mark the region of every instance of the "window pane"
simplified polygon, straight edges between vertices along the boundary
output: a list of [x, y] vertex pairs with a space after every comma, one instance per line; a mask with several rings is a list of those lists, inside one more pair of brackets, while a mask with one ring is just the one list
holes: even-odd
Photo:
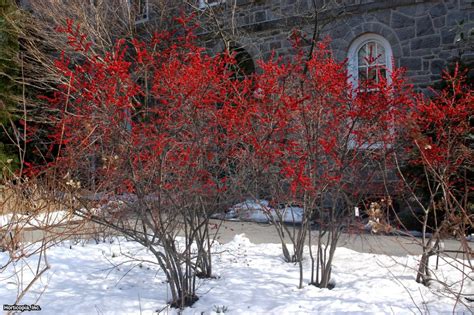
[[376, 48], [377, 46], [375, 42], [371, 42], [367, 43], [367, 49], [366, 47], [367, 53], [367, 60], [368, 60], [370, 64], [374, 63], [375, 59], [376, 61], [377, 54], [377, 50]]
[[379, 67], [379, 76], [385, 78], [385, 79], [387, 78], [387, 74], [386, 69], [385, 67]]
[[366, 49], [366, 45], [364, 45], [359, 49], [358, 54], [358, 66], [367, 65], [367, 61], [366, 57], [367, 57]]
[[368, 80], [373, 81], [373, 82], [376, 81], [377, 77], [377, 71], [376, 67], [370, 67], [368, 70]]
[[377, 54], [378, 52], [377, 59], [377, 64], [386, 64], [386, 56], [384, 47], [381, 45], [377, 45]]
[[358, 77], [360, 81], [360, 82], [364, 82], [367, 81], [367, 69], [368, 68], [362, 67], [358, 69]]
[[379, 82], [381, 77], [387, 78], [388, 73], [387, 68], [387, 55], [388, 51], [386, 49], [380, 42], [370, 38], [367, 42], [366, 40], [363, 45], [359, 47], [356, 58], [357, 70], [357, 74], [359, 82], [364, 82], [371, 81], [374, 83]]

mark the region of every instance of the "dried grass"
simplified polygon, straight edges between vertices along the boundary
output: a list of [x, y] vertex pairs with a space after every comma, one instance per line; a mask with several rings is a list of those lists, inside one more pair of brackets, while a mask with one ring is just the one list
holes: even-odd
[[7, 214], [11, 213], [24, 214], [33, 214], [56, 211], [65, 207], [63, 206], [48, 193], [44, 189], [40, 189], [38, 184], [27, 184], [7, 185], [0, 186], [0, 214]]

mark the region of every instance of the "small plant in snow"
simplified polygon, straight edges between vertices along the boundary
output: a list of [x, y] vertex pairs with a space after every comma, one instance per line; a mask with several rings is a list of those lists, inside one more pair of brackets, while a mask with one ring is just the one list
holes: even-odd
[[228, 307], [224, 305], [220, 306], [218, 305], [214, 305], [213, 311], [219, 314], [224, 314], [228, 311]]

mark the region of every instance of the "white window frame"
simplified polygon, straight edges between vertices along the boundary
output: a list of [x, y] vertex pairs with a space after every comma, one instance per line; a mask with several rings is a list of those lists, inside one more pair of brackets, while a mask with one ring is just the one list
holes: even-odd
[[[366, 33], [355, 39], [351, 44], [348, 51], [348, 78], [349, 82], [353, 87], [353, 91], [356, 91], [359, 85], [359, 75], [358, 52], [363, 46], [369, 42], [375, 42], [380, 45], [385, 49], [385, 55], [386, 75], [387, 83], [391, 85], [391, 76], [393, 69], [393, 52], [390, 43], [381, 35], [373, 33]], [[376, 142], [371, 144], [363, 144], [357, 148], [365, 150], [382, 148], [383, 144]], [[357, 147], [353, 139], [351, 139], [349, 143], [349, 148], [353, 149]], [[391, 133], [395, 132], [393, 128], [391, 128]], [[387, 144], [388, 147], [391, 147], [391, 144]]]
[[387, 81], [390, 85], [391, 81], [391, 75], [393, 68], [393, 52], [390, 43], [382, 36], [378, 34], [372, 33], [368, 33], [360, 36], [353, 41], [349, 48], [348, 55], [348, 67], [349, 81], [356, 90], [359, 84], [358, 70], [359, 66], [358, 61], [358, 52], [363, 46], [369, 42], [375, 42], [380, 45], [385, 49], [385, 60]]
[[199, 7], [200, 9], [204, 9], [218, 5], [225, 3], [225, 0], [199, 0]]
[[142, 2], [144, 1], [145, 3], [145, 12], [142, 14], [137, 14], [139, 12], [133, 12], [137, 15], [135, 15], [135, 24], [140, 24], [149, 21], [149, 0], [128, 0], [128, 6], [129, 12], [131, 12], [133, 7], [133, 2], [137, 1]]

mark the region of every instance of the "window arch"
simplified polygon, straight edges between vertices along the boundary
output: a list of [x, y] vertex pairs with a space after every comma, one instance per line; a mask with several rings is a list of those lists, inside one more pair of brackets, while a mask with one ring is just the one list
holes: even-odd
[[240, 80], [241, 80], [247, 76], [251, 75], [256, 72], [255, 65], [253, 59], [246, 49], [235, 43], [231, 43], [229, 46], [229, 51], [234, 54], [235, 64], [231, 66], [231, 69], [234, 73], [234, 78]]
[[349, 49], [348, 56], [348, 70], [350, 77], [350, 81], [355, 88], [361, 82], [369, 80], [374, 80], [378, 83], [382, 76], [390, 82], [390, 74], [392, 70], [393, 58], [393, 53], [390, 43], [383, 37], [377, 34], [369, 33], [356, 38], [352, 43]]

